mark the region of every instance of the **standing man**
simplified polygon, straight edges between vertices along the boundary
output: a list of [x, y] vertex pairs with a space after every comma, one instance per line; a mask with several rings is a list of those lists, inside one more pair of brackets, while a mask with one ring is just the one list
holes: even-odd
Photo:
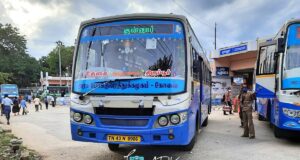
[[255, 137], [255, 133], [253, 121], [252, 112], [253, 109], [252, 108], [253, 100], [255, 100], [255, 94], [249, 91], [246, 85], [243, 85], [241, 97], [240, 104], [241, 102], [242, 117], [243, 115], [244, 132], [242, 136], [240, 137], [249, 137], [250, 139], [254, 139]]
[[48, 103], [49, 105], [48, 100], [48, 96], [46, 96], [44, 97], [44, 101], [47, 111], [48, 109]]
[[13, 105], [13, 101], [9, 98], [8, 97], [7, 93], [6, 95], [5, 93], [4, 98], [2, 101], [2, 104], [4, 108], [3, 109], [5, 115], [7, 120], [7, 125], [10, 125], [10, 121], [9, 123], [11, 110], [11, 105]]
[[39, 111], [40, 99], [37, 97], [35, 97], [34, 101], [33, 99], [35, 107], [37, 113]]
[[22, 109], [22, 115], [27, 115], [27, 113], [26, 108], [27, 110], [26, 102], [25, 98], [21, 100], [20, 105]]
[[4, 106], [2, 104], [2, 96], [0, 94], [0, 99], [1, 105], [0, 103], [1, 116], [3, 116], [4, 112]]

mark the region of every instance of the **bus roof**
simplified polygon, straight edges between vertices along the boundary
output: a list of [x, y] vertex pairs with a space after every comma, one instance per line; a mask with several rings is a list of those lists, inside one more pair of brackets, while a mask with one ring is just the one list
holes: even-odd
[[286, 33], [287, 26], [289, 26], [291, 24], [296, 23], [300, 23], [300, 19], [289, 19], [291, 20], [287, 20], [277, 33], [274, 38], [275, 39], [279, 38], [280, 37]]
[[83, 26], [91, 24], [97, 22], [106, 22], [118, 20], [138, 19], [177, 19], [182, 21], [187, 22], [187, 18], [186, 17], [182, 15], [168, 14], [163, 14], [145, 13], [135, 13], [131, 14], [127, 14], [111, 16], [99, 18], [93, 18], [89, 20], [83, 21], [81, 24], [81, 26]]

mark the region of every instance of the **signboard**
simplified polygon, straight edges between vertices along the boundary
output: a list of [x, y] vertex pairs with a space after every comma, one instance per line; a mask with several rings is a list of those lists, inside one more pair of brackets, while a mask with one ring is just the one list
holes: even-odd
[[229, 76], [229, 67], [216, 67], [216, 76]]
[[220, 50], [220, 55], [225, 55], [233, 53], [247, 50], [247, 45], [240, 45], [242, 46], [237, 46], [232, 48], [228, 48], [226, 49]]

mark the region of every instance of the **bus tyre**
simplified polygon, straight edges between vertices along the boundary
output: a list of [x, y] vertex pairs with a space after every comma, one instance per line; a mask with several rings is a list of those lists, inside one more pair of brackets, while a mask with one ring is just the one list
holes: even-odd
[[207, 117], [204, 121], [202, 125], [202, 127], [206, 127], [208, 124], [208, 115]]
[[[195, 144], [196, 140], [196, 135], [194, 135], [194, 136], [190, 142], [189, 144], [182, 146], [182, 150], [185, 151], [191, 151], [193, 148]], [[196, 132], [195, 134], [197, 134]]]
[[283, 130], [282, 130], [276, 126], [274, 124], [274, 136], [277, 138], [283, 138], [284, 136]]
[[258, 120], [260, 121], [264, 121], [265, 119], [262, 115], [258, 114]]
[[108, 144], [108, 148], [112, 151], [118, 151], [119, 149], [119, 144]]

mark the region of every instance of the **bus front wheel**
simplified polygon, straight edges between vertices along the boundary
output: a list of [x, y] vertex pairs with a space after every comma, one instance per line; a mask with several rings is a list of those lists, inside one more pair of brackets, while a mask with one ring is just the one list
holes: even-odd
[[208, 115], [207, 117], [202, 124], [203, 127], [206, 127], [208, 124]]
[[108, 148], [112, 151], [118, 151], [119, 149], [119, 144], [108, 144]]
[[274, 124], [274, 136], [277, 138], [283, 138], [284, 136], [283, 130], [282, 130], [276, 126]]
[[258, 114], [258, 120], [260, 121], [264, 121], [265, 119], [262, 115]]

